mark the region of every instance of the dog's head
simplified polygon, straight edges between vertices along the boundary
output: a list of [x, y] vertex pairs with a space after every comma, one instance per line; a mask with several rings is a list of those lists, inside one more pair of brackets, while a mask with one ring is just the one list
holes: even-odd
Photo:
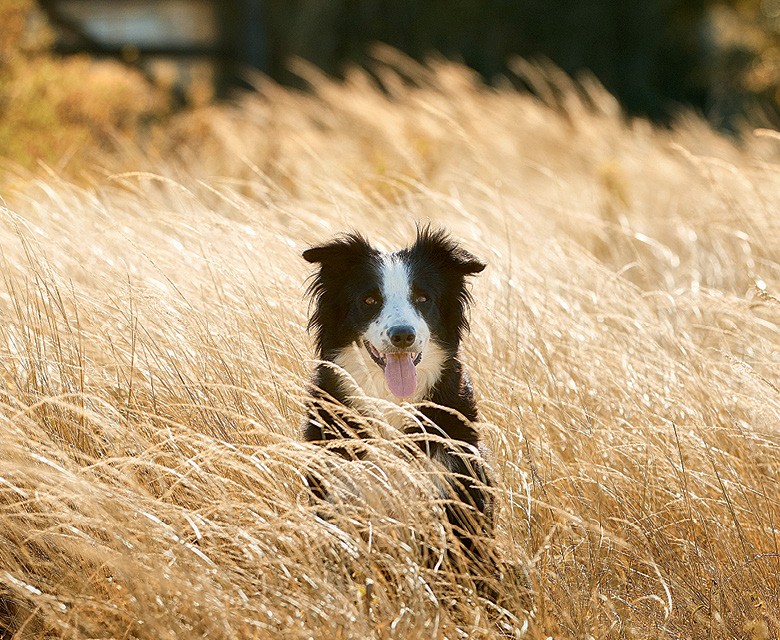
[[417, 380], [416, 368], [424, 358], [428, 347], [433, 343], [451, 357], [455, 355], [463, 332], [467, 327], [466, 311], [470, 298], [465, 282], [466, 276], [481, 272], [487, 265], [451, 240], [444, 232], [426, 227], [418, 231], [416, 241], [411, 247], [392, 253], [381, 252], [371, 246], [366, 239], [356, 233], [340, 236], [325, 244], [308, 249], [303, 254], [304, 259], [320, 266], [309, 289], [315, 303], [309, 326], [315, 331], [319, 355], [324, 359], [334, 359], [339, 352], [356, 344], [366, 351], [377, 367], [383, 370], [388, 388], [397, 398], [412, 396]]

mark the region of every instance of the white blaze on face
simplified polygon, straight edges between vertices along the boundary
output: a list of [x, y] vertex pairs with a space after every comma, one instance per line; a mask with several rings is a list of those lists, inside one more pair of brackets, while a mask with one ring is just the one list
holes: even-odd
[[412, 284], [409, 266], [395, 254], [384, 255], [380, 276], [383, 303], [379, 314], [367, 329], [365, 336], [380, 353], [393, 352], [395, 349], [389, 336], [389, 330], [394, 327], [407, 326], [414, 330], [416, 338], [414, 343], [406, 350], [415, 353], [422, 352], [430, 337], [430, 331], [427, 325], [414, 306], [412, 300]]

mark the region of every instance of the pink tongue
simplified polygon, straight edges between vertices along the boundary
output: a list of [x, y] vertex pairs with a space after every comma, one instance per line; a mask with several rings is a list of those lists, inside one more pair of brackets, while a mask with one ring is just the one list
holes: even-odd
[[400, 353], [398, 354], [385, 354], [386, 364], [384, 371], [387, 385], [390, 391], [396, 396], [400, 398], [407, 398], [413, 396], [417, 382], [417, 374], [411, 353]]

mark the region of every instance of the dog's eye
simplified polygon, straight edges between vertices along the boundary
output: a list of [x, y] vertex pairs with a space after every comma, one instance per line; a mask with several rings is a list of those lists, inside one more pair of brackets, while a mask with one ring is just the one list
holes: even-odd
[[425, 303], [429, 301], [429, 296], [425, 294], [418, 294], [415, 299], [415, 303]]
[[371, 296], [366, 296], [368, 297], [364, 298], [363, 302], [368, 305], [374, 305], [378, 303], [377, 299], [375, 297]]

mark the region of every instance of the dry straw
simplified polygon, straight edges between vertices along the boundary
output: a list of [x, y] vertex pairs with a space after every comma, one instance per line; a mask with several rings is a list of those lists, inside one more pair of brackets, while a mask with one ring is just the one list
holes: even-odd
[[[780, 628], [780, 484], [780, 379], [780, 242], [778, 140], [768, 135], [730, 142], [690, 115], [668, 132], [621, 118], [612, 99], [590, 81], [575, 87], [547, 69], [516, 65], [543, 100], [479, 86], [463, 68], [441, 63], [422, 68], [381, 50], [374, 77], [355, 72], [338, 84], [302, 68], [315, 90], [303, 95], [258, 80], [260, 92], [238, 104], [196, 112], [147, 144], [101, 160], [104, 168], [74, 182], [53, 172], [17, 176], [0, 215], [0, 625], [19, 638], [487, 638], [524, 633], [531, 638], [770, 638]], [[431, 498], [431, 468], [398, 455], [393, 441], [376, 443], [371, 464], [345, 463], [299, 441], [303, 391], [312, 365], [302, 249], [351, 227], [390, 249], [410, 242], [417, 220], [444, 226], [490, 266], [473, 284], [472, 332], [464, 345], [494, 458], [499, 509], [496, 552], [517, 571], [504, 574], [498, 607], [477, 598], [469, 574], [439, 560], [450, 536]], [[338, 489], [327, 513], [309, 504], [303, 478], [312, 469]]]

